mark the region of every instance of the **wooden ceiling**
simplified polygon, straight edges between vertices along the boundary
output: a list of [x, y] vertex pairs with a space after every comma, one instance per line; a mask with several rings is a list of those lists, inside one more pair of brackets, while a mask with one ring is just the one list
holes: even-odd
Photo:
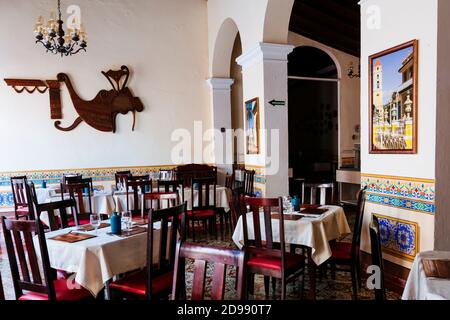
[[334, 48], [358, 57], [360, 56], [360, 7], [358, 4], [359, 0], [295, 0], [290, 22], [290, 30], [294, 32]]

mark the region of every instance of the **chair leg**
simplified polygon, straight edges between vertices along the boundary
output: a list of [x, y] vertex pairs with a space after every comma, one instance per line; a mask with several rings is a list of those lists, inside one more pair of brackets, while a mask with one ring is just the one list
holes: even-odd
[[359, 257], [357, 257], [356, 260], [356, 272], [358, 287], [360, 289], [362, 288], [361, 271], [361, 266]]
[[254, 279], [255, 275], [253, 274], [248, 274], [248, 293], [253, 294], [254, 294]]
[[194, 219], [190, 220], [192, 221], [192, 238], [194, 242], [195, 240], [195, 223]]
[[334, 263], [330, 263], [331, 269], [331, 278], [332, 280], [336, 280], [336, 264]]
[[351, 268], [351, 274], [352, 286], [352, 290], [353, 300], [357, 300], [358, 298], [358, 288], [356, 274], [356, 269], [353, 265]]
[[281, 300], [286, 300], [286, 281], [285, 277], [282, 277], [281, 282]]
[[269, 297], [270, 293], [270, 277], [268, 276], [264, 276], [264, 281], [265, 293], [266, 299]]
[[276, 293], [276, 283], [277, 279], [276, 278], [272, 278], [272, 293], [274, 297]]

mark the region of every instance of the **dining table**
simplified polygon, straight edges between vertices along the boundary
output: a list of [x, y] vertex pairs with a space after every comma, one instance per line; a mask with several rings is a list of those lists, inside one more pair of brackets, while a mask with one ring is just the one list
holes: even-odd
[[[52, 268], [74, 274], [74, 285], [79, 285], [88, 290], [95, 298], [105, 287], [106, 283], [111, 280], [115, 276], [146, 267], [147, 263], [146, 255], [147, 245], [147, 231], [141, 233], [129, 236], [111, 235], [111, 226], [107, 227], [92, 231], [83, 231], [77, 230], [77, 227], [69, 228], [46, 233], [47, 246], [49, 255], [50, 265]], [[74, 232], [93, 236], [92, 238], [72, 243], [64, 241], [52, 239], [59, 236], [68, 234]], [[154, 231], [154, 240], [153, 244], [154, 248], [158, 248], [160, 239], [160, 223], [158, 222], [153, 225]], [[38, 236], [35, 236], [34, 241], [35, 247], [39, 254]], [[153, 255], [153, 260], [157, 261], [159, 254], [158, 250], [154, 250]], [[147, 225], [143, 225], [136, 228], [147, 228]], [[109, 220], [102, 223], [109, 224]]]
[[[407, 280], [402, 296], [402, 300], [450, 300], [450, 278], [438, 277], [431, 276], [427, 277], [424, 266], [424, 260], [432, 261], [436, 260], [445, 261], [450, 268], [450, 252], [440, 251], [427, 251], [425, 252], [421, 252], [417, 254]], [[450, 270], [446, 272], [450, 274]]]
[[[289, 215], [298, 215], [302, 217], [297, 220], [291, 219], [284, 219], [285, 244], [296, 245], [308, 248], [308, 265], [311, 284], [309, 294], [311, 299], [315, 299], [315, 274], [316, 268], [328, 260], [332, 255], [332, 251], [330, 246], [330, 242], [336, 240], [341, 240], [351, 233], [349, 225], [344, 211], [342, 207], [333, 205], [325, 205], [318, 208], [325, 211], [321, 214], [303, 214], [304, 208], [297, 212], [290, 212]], [[239, 218], [232, 236], [233, 242], [241, 249], [244, 245], [243, 221], [241, 216]], [[246, 216], [248, 237], [251, 241], [255, 239], [253, 223], [253, 215], [250, 211]], [[280, 242], [279, 227], [279, 218], [271, 218], [272, 225], [273, 241]], [[260, 226], [264, 225], [264, 214], [260, 211]], [[261, 227], [261, 240], [265, 242], [265, 230]]]

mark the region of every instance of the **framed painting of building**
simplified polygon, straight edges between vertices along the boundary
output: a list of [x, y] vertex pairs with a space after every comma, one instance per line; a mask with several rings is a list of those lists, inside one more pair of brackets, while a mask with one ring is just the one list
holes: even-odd
[[247, 154], [260, 154], [260, 117], [259, 102], [259, 98], [255, 98], [246, 102], [245, 103], [245, 129], [246, 149]]
[[369, 152], [373, 154], [417, 154], [418, 93], [418, 39], [408, 42], [376, 54], [369, 57], [369, 70], [370, 124], [369, 128], [370, 146]]

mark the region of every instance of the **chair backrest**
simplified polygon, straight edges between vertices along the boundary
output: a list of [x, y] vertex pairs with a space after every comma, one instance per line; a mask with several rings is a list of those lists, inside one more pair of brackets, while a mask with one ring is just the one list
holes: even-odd
[[159, 174], [159, 180], [173, 180], [175, 177], [175, 170], [173, 169], [160, 169]]
[[375, 294], [376, 300], [386, 300], [386, 295], [384, 283], [384, 271], [382, 253], [381, 246], [381, 242], [378, 218], [374, 214], [369, 230], [370, 233], [371, 247], [372, 265], [378, 266], [380, 270], [380, 288], [375, 288]]
[[190, 187], [190, 184], [194, 178], [202, 178], [213, 177], [217, 179], [217, 167], [203, 164], [189, 164], [185, 165], [177, 166], [176, 171], [176, 179], [182, 180], [185, 187]]
[[[183, 242], [185, 237], [187, 208], [187, 203], [183, 203], [183, 204], [169, 208], [158, 210], [150, 209], [148, 222], [147, 245], [147, 274], [149, 275], [147, 278], [147, 297], [150, 301], [152, 297], [152, 277], [173, 271], [174, 269], [176, 258], [176, 248], [178, 237], [178, 235]], [[155, 249], [158, 251], [158, 260], [154, 262], [153, 258]], [[159, 243], [159, 247], [154, 246], [154, 241], [157, 235], [159, 236], [157, 243]], [[155, 223], [159, 223], [159, 228], [158, 232], [155, 232]]]
[[229, 206], [231, 213], [231, 219], [233, 230], [234, 230], [237, 224], [238, 220], [241, 215], [241, 207], [240, 200], [241, 202], [241, 197], [244, 193], [243, 187], [239, 188], [236, 188], [232, 190], [228, 193], [229, 197]]
[[126, 182], [132, 175], [130, 170], [126, 170], [128, 171], [119, 171], [115, 173], [115, 179], [116, 187], [117, 189], [120, 183], [124, 188], [126, 183]]
[[[225, 296], [225, 287], [227, 271], [227, 266], [235, 267], [238, 273], [237, 280], [237, 296], [232, 298], [238, 300], [243, 300], [245, 296], [246, 255], [246, 251], [232, 249], [207, 246], [203, 246], [191, 243], [187, 243], [177, 242], [176, 260], [172, 294], [172, 300], [185, 300], [186, 296], [185, 283], [185, 260], [190, 259], [194, 260], [193, 280], [192, 284], [191, 297], [192, 300], [205, 300], [205, 283], [211, 282], [211, 300], [224, 300]], [[206, 281], [208, 264], [213, 265], [212, 281]]]
[[352, 241], [352, 245], [351, 252], [353, 258], [360, 254], [360, 250], [361, 234], [363, 222], [365, 206], [366, 198], [366, 192], [367, 186], [358, 191], [357, 200], [357, 209], [354, 226], [353, 230]]
[[[51, 271], [46, 242], [45, 235], [39, 220], [27, 221], [6, 219], [6, 217], [2, 217], [2, 226], [11, 270], [12, 280], [16, 298], [19, 299], [23, 294], [23, 290], [30, 291], [43, 294], [47, 294], [49, 300], [56, 300], [55, 291], [53, 283], [54, 276]], [[40, 251], [40, 262], [33, 241], [34, 235], [38, 236]]]
[[155, 210], [159, 210], [164, 208], [168, 208], [176, 206], [180, 204], [178, 192], [159, 192], [155, 193], [148, 193], [144, 195], [144, 202], [146, 201], [150, 201], [150, 208]]
[[306, 189], [310, 189], [310, 204], [317, 204], [317, 192], [319, 189], [320, 195], [319, 205], [326, 205], [327, 203], [327, 190], [330, 191], [330, 199], [331, 203], [327, 204], [334, 204], [335, 202], [335, 188], [334, 183], [303, 183], [302, 188], [302, 203], [304, 204], [306, 203], [305, 192]]
[[158, 180], [157, 185], [158, 192], [180, 192], [181, 190], [181, 201], [184, 202], [184, 188], [183, 181], [181, 180]]
[[127, 182], [130, 181], [149, 181], [150, 179], [150, 175], [133, 175], [128, 178]]
[[28, 201], [29, 201], [27, 197], [26, 186], [28, 181], [26, 176], [18, 176], [16, 177], [12, 177], [10, 178], [13, 197], [14, 204], [15, 206], [15, 210], [16, 210], [20, 207], [24, 208], [28, 207]]
[[231, 173], [231, 175], [227, 173], [226, 177], [225, 178], [225, 187], [228, 189], [232, 190], [234, 187], [234, 177]]
[[[192, 216], [195, 216], [195, 211], [207, 209], [216, 209], [216, 201], [217, 179], [214, 177], [208, 177], [206, 178], [196, 178], [192, 179], [191, 201], [192, 205]], [[211, 193], [213, 197], [211, 199]]]
[[[133, 215], [138, 215], [139, 213], [140, 202], [139, 193], [143, 194], [152, 192], [152, 181], [147, 178], [133, 180], [139, 177], [135, 176], [132, 180], [126, 180], [126, 203], [127, 211], [131, 211]], [[133, 204], [133, 209], [131, 209], [130, 200], [130, 194], [134, 195], [132, 198]], [[141, 208], [141, 212], [146, 211], [145, 204], [144, 200], [144, 208]]]
[[73, 174], [69, 175], [63, 175], [61, 183], [63, 184], [67, 184], [78, 183], [83, 179], [81, 174]]
[[50, 231], [53, 231], [67, 228], [69, 225], [69, 220], [68, 211], [71, 211], [74, 220], [76, 225], [79, 226], [79, 220], [77, 208], [75, 199], [72, 198], [70, 199], [48, 203], [37, 204], [36, 209], [38, 218], [44, 211], [48, 213], [49, 226]]
[[250, 197], [254, 197], [255, 195], [254, 188], [254, 184], [255, 170], [244, 170], [244, 194]]
[[[78, 214], [91, 214], [92, 212], [91, 186], [88, 182], [84, 183], [80, 182], [82, 183], [61, 184], [61, 199], [65, 201], [65, 194], [68, 193], [69, 199], [73, 199], [77, 204], [77, 210]], [[88, 208], [86, 208], [84, 201], [84, 197], [87, 197], [88, 201]]]
[[[269, 255], [274, 258], [280, 258], [282, 261], [283, 271], [285, 268], [285, 241], [284, 222], [282, 198], [255, 198], [242, 195], [241, 198], [241, 210], [243, 226], [244, 240], [244, 246], [249, 251], [249, 255], [258, 255], [260, 254]], [[274, 239], [274, 233], [272, 227], [272, 214], [274, 213], [278, 214], [279, 228], [279, 239]], [[254, 240], [249, 239], [248, 233], [248, 215], [251, 216], [253, 226]], [[264, 230], [265, 236], [265, 241], [262, 240], [262, 230]], [[247, 213], [247, 206], [250, 206], [250, 214]]]

